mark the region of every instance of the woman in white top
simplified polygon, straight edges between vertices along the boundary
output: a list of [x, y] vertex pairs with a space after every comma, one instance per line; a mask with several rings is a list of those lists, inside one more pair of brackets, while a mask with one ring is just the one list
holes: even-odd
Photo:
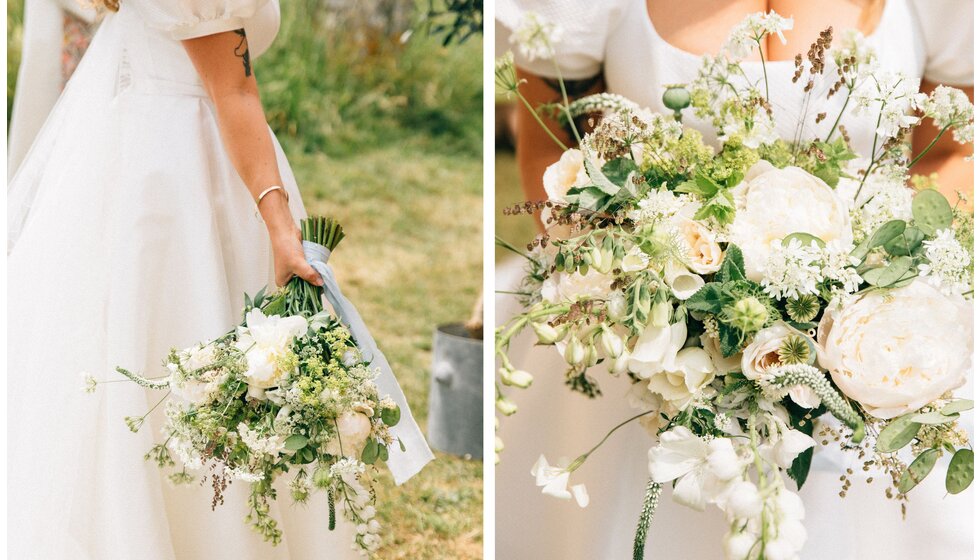
[[[142, 457], [158, 437], [163, 418], [157, 410], [146, 428], [133, 435], [122, 419], [142, 413], [161, 396], [127, 384], [108, 385], [89, 396], [79, 390], [80, 370], [108, 380], [117, 364], [152, 375], [172, 346], [182, 347], [223, 334], [240, 320], [242, 294], [297, 276], [321, 285], [319, 276], [304, 259], [296, 220], [305, 215], [297, 185], [282, 151], [266, 124], [256, 85], [262, 55], [279, 30], [279, 6], [276, 0], [105, 0], [117, 12], [109, 14], [9, 188], [8, 415], [8, 557], [33, 560], [339, 559], [358, 556], [351, 548], [352, 528], [343, 522], [336, 532], [329, 532], [326, 498], [317, 494], [307, 506], [291, 504], [284, 484], [271, 511], [285, 534], [275, 548], [244, 522], [249, 486], [237, 481], [225, 491], [225, 503], [212, 512], [210, 485], [172, 486], [162, 471]], [[257, 202], [260, 192], [281, 185]], [[422, 441], [418, 453], [431, 458]], [[414, 426], [410, 413], [401, 422]]]
[[[805, 52], [821, 30], [832, 25], [836, 36], [851, 27], [865, 33], [884, 67], [922, 78], [922, 91], [929, 91], [940, 83], [963, 88], [973, 98], [972, 2], [965, 0], [833, 0], [821, 3], [798, 0], [689, 0], [537, 1], [503, 0], [497, 4], [497, 54], [511, 48], [507, 41], [525, 11], [535, 11], [563, 29], [554, 60], [576, 95], [602, 91], [618, 93], [655, 110], [668, 113], [661, 100], [665, 85], [690, 82], [696, 75], [702, 55], [716, 53], [732, 27], [749, 13], [774, 10], [795, 20], [785, 46], [772, 36], [766, 46], [768, 80], [781, 138], [792, 138], [802, 98], [802, 87], [791, 83], [794, 55]], [[500, 434], [506, 446], [497, 469], [497, 553], [507, 559], [621, 559], [631, 557], [632, 540], [647, 478], [647, 452], [653, 440], [638, 424], [615, 434], [573, 477], [588, 486], [592, 503], [585, 509], [536, 494], [529, 470], [539, 454], [575, 456], [590, 448], [614, 425], [633, 414], [624, 397], [629, 383], [596, 370], [605, 396], [594, 401], [569, 393], [562, 380], [566, 365], [552, 348], [534, 348], [530, 334], [511, 345], [515, 366], [537, 373], [533, 388], [510, 392], [520, 413], [501, 422]], [[843, 559], [968, 558], [972, 550], [972, 491], [946, 498], [941, 475], [934, 475], [909, 495], [909, 518], [903, 522], [898, 504], [884, 498], [885, 478], [866, 485], [867, 473], [830, 445], [817, 450], [810, 477], [800, 492], [807, 506], [808, 541], [801, 556], [804, 560]], [[722, 559], [722, 538], [727, 528], [720, 511], [696, 512], [665, 498], [653, 519], [646, 550], [647, 558]], [[525, 191], [529, 200], [545, 199], [541, 177], [546, 166], [557, 160], [561, 152], [523, 108], [518, 115], [517, 155]], [[971, 151], [948, 139], [915, 166], [914, 173], [937, 172], [946, 193], [953, 199], [956, 189], [972, 196], [972, 163], [963, 160]], [[523, 91], [533, 105], [558, 100], [553, 60], [526, 60], [514, 49]], [[858, 153], [870, 153], [874, 124], [846, 113], [842, 120]], [[498, 268], [497, 290], [514, 290], [522, 272], [515, 267]], [[846, 499], [839, 498], [840, 476], [848, 466], [856, 466], [853, 484]], [[710, 126], [686, 111], [683, 122], [700, 130], [709, 142], [717, 138]], [[512, 298], [500, 296], [496, 313], [502, 320], [519, 310]], [[912, 138], [915, 145], [931, 140], [936, 132], [927, 124]], [[762, 79], [762, 64], [752, 58], [746, 65], [748, 76]], [[830, 115], [838, 113], [843, 96], [837, 96], [827, 104]], [[829, 119], [808, 131], [808, 135], [826, 134]]]

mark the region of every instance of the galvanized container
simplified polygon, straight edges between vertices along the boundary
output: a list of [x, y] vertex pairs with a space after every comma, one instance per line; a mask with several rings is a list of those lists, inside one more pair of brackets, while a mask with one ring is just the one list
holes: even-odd
[[428, 427], [428, 440], [431, 447], [451, 454], [481, 459], [483, 450], [482, 411], [482, 362], [483, 340], [472, 338], [462, 324], [449, 324], [437, 327], [434, 333], [432, 377], [430, 388]]

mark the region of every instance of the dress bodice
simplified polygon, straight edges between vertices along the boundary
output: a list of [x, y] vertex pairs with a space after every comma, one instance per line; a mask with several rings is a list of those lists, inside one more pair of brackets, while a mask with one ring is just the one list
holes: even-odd
[[[689, 83], [697, 76], [702, 54], [685, 51], [671, 44], [659, 35], [650, 18], [646, 0], [611, 0], [607, 2], [500, 0], [497, 13], [497, 50], [509, 49], [508, 38], [527, 10], [537, 12], [563, 29], [560, 41], [555, 47], [557, 65], [565, 79], [579, 79], [603, 73], [608, 91], [619, 94], [658, 112], [669, 113], [661, 100], [666, 85]], [[941, 0], [927, 3], [920, 0], [887, 0], [876, 28], [866, 39], [875, 50], [882, 69], [955, 86], [972, 85], [972, 21], [962, 21], [963, 6], [972, 4], [966, 0]], [[794, 136], [804, 102], [803, 83], [791, 83], [795, 65], [788, 61], [767, 61], [766, 69], [778, 135], [790, 141]], [[836, 76], [829, 73], [825, 87], [817, 87], [807, 109], [805, 138], [824, 137], [832, 125], [833, 117], [814, 125], [815, 114], [822, 112], [835, 116], [845, 100], [842, 91], [828, 100], [825, 94]], [[848, 109], [841, 120], [859, 154], [870, 153], [875, 123], [866, 117], [855, 117]], [[539, 75], [555, 78], [555, 64], [549, 60], [526, 60], [515, 48], [515, 61], [517, 65]], [[685, 111], [684, 124], [700, 130], [709, 142], [716, 143], [716, 135], [710, 124]], [[748, 61], [742, 65], [749, 80], [761, 84], [763, 76], [761, 62]], [[835, 30], [838, 38], [844, 30]]]

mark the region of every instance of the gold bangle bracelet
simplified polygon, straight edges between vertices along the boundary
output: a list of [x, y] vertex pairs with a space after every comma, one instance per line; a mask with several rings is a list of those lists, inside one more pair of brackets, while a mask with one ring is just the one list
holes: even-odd
[[264, 197], [265, 197], [272, 192], [277, 190], [281, 191], [288, 204], [289, 196], [287, 191], [282, 186], [276, 185], [267, 188], [261, 192], [257, 198], [256, 204], [257, 208], [261, 203]]

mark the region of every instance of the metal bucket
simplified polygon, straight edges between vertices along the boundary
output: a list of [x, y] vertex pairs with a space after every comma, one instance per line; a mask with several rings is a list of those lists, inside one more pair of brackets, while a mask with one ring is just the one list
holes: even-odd
[[434, 333], [432, 376], [430, 388], [428, 423], [428, 440], [431, 447], [451, 454], [481, 459], [483, 448], [482, 401], [482, 366], [483, 340], [472, 338], [461, 324], [449, 324], [437, 327]]

